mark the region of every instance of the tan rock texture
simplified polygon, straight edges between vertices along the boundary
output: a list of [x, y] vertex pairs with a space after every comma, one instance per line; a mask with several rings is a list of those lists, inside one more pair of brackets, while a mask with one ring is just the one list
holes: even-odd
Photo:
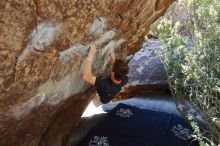
[[147, 33], [151, 24], [166, 12], [167, 8], [172, 4], [174, 0], [1, 0], [0, 3], [0, 146], [58, 146], [65, 145], [70, 133], [77, 125], [81, 115], [86, 106], [93, 96], [94, 89], [89, 87], [81, 78], [82, 69], [88, 49], [87, 45], [91, 44], [95, 44], [100, 48], [97, 53], [93, 68], [96, 75], [107, 73], [110, 50], [114, 49], [117, 57], [124, 59], [131, 54], [137, 51], [140, 47], [144, 37]]

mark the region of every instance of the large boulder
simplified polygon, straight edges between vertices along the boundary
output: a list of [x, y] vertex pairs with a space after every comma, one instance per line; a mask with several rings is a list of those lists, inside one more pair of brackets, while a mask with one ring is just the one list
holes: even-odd
[[0, 145], [5, 146], [58, 146], [65, 145], [70, 133], [77, 125], [83, 111], [93, 95], [94, 89], [89, 87], [81, 78], [82, 69], [88, 49], [87, 45], [94, 44], [100, 48], [97, 53], [93, 68], [95, 74], [98, 75], [106, 73], [109, 59], [109, 52], [114, 49], [117, 57], [124, 59], [129, 55], [134, 53], [139, 49], [144, 37], [147, 33], [151, 24], [166, 12], [167, 8], [171, 5], [174, 0], [116, 0], [112, 1], [108, 0], [103, 1], [83, 0], [55, 0], [51, 1], [43, 0], [1, 0], [0, 3], [0, 104]]
[[166, 72], [160, 56], [159, 57], [158, 52], [162, 51], [163, 46], [162, 45], [159, 39], [153, 39], [146, 42], [144, 43], [142, 49], [136, 53], [134, 55], [130, 61], [129, 64], [129, 72], [128, 77], [129, 75], [129, 80], [130, 84], [134, 85], [138, 85], [157, 84], [168, 84]]

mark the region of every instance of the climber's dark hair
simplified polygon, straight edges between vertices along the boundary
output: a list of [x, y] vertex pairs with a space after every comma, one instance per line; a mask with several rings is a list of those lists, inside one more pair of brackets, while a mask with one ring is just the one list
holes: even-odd
[[114, 76], [116, 80], [122, 80], [125, 76], [126, 78], [126, 74], [127, 75], [129, 70], [128, 65], [128, 64], [124, 62], [124, 61], [120, 59], [116, 59], [113, 65], [113, 67], [112, 71], [114, 72]]

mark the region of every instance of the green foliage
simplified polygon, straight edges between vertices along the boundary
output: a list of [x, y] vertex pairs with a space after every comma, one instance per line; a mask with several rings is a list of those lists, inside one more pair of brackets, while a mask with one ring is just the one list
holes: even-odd
[[199, 141], [199, 145], [202, 146], [215, 146], [215, 145], [212, 140], [210, 140], [203, 136], [202, 132], [201, 132], [199, 127], [198, 126], [196, 122], [195, 123], [192, 116], [188, 116], [188, 118], [192, 127], [194, 130], [194, 135], [193, 133], [192, 137], [195, 137], [193, 138]]
[[160, 36], [161, 40], [164, 45], [163, 61], [168, 74], [168, 79], [171, 85], [174, 89], [176, 95], [184, 93], [185, 92], [179, 92], [183, 90], [182, 86], [184, 86], [182, 84], [184, 80], [183, 76], [182, 65], [184, 62], [185, 61], [180, 58], [183, 58], [185, 56], [186, 52], [184, 49], [186, 44], [186, 40], [177, 33], [175, 32], [179, 30], [180, 23], [175, 23], [177, 24], [173, 27], [172, 28], [172, 23], [170, 20], [164, 19], [164, 21], [163, 19], [158, 27], [159, 33], [160, 31]]
[[220, 87], [220, 21], [218, 16], [220, 16], [220, 2], [217, 0], [204, 0], [196, 1], [190, 0], [186, 1], [182, 0], [183, 4], [186, 6], [188, 19], [183, 25], [187, 26], [187, 31], [193, 45], [190, 51], [186, 51], [185, 48], [187, 41], [179, 34], [179, 30], [181, 26], [179, 22], [173, 26], [172, 21], [166, 19], [162, 20], [158, 27], [160, 33], [160, 37], [165, 47], [164, 52], [163, 60], [165, 64], [166, 69], [169, 76], [169, 80], [176, 93], [187, 95], [201, 107], [209, 110], [211, 106], [215, 106], [215, 114], [217, 115], [219, 111], [220, 103], [219, 105]]
[[[168, 78], [170, 85], [174, 90], [175, 96], [180, 97], [177, 95], [183, 95], [190, 98], [191, 101], [195, 103], [201, 108], [212, 118], [218, 119], [215, 121], [219, 121], [220, 117], [220, 0], [180, 0], [180, 3], [185, 7], [186, 11], [187, 21], [181, 22], [173, 24], [171, 20], [166, 19], [162, 20], [158, 26], [158, 30], [160, 34], [160, 38], [164, 46], [164, 50], [162, 58], [166, 69], [168, 74]], [[187, 40], [181, 36], [180, 31], [183, 25], [186, 32], [192, 43], [192, 46], [190, 50], [186, 50]], [[197, 130], [197, 135], [200, 139], [199, 131]], [[202, 143], [200, 144], [205, 146], [208, 144], [200, 142]], [[197, 126], [193, 122], [195, 130]]]

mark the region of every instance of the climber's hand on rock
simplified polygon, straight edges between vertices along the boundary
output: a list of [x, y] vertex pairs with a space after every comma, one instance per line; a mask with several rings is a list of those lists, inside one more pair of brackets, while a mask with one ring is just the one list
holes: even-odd
[[113, 50], [110, 52], [110, 54], [112, 59], [115, 60], [115, 54]]
[[113, 50], [110, 52], [111, 58], [111, 64], [113, 65], [115, 61], [115, 54]]

